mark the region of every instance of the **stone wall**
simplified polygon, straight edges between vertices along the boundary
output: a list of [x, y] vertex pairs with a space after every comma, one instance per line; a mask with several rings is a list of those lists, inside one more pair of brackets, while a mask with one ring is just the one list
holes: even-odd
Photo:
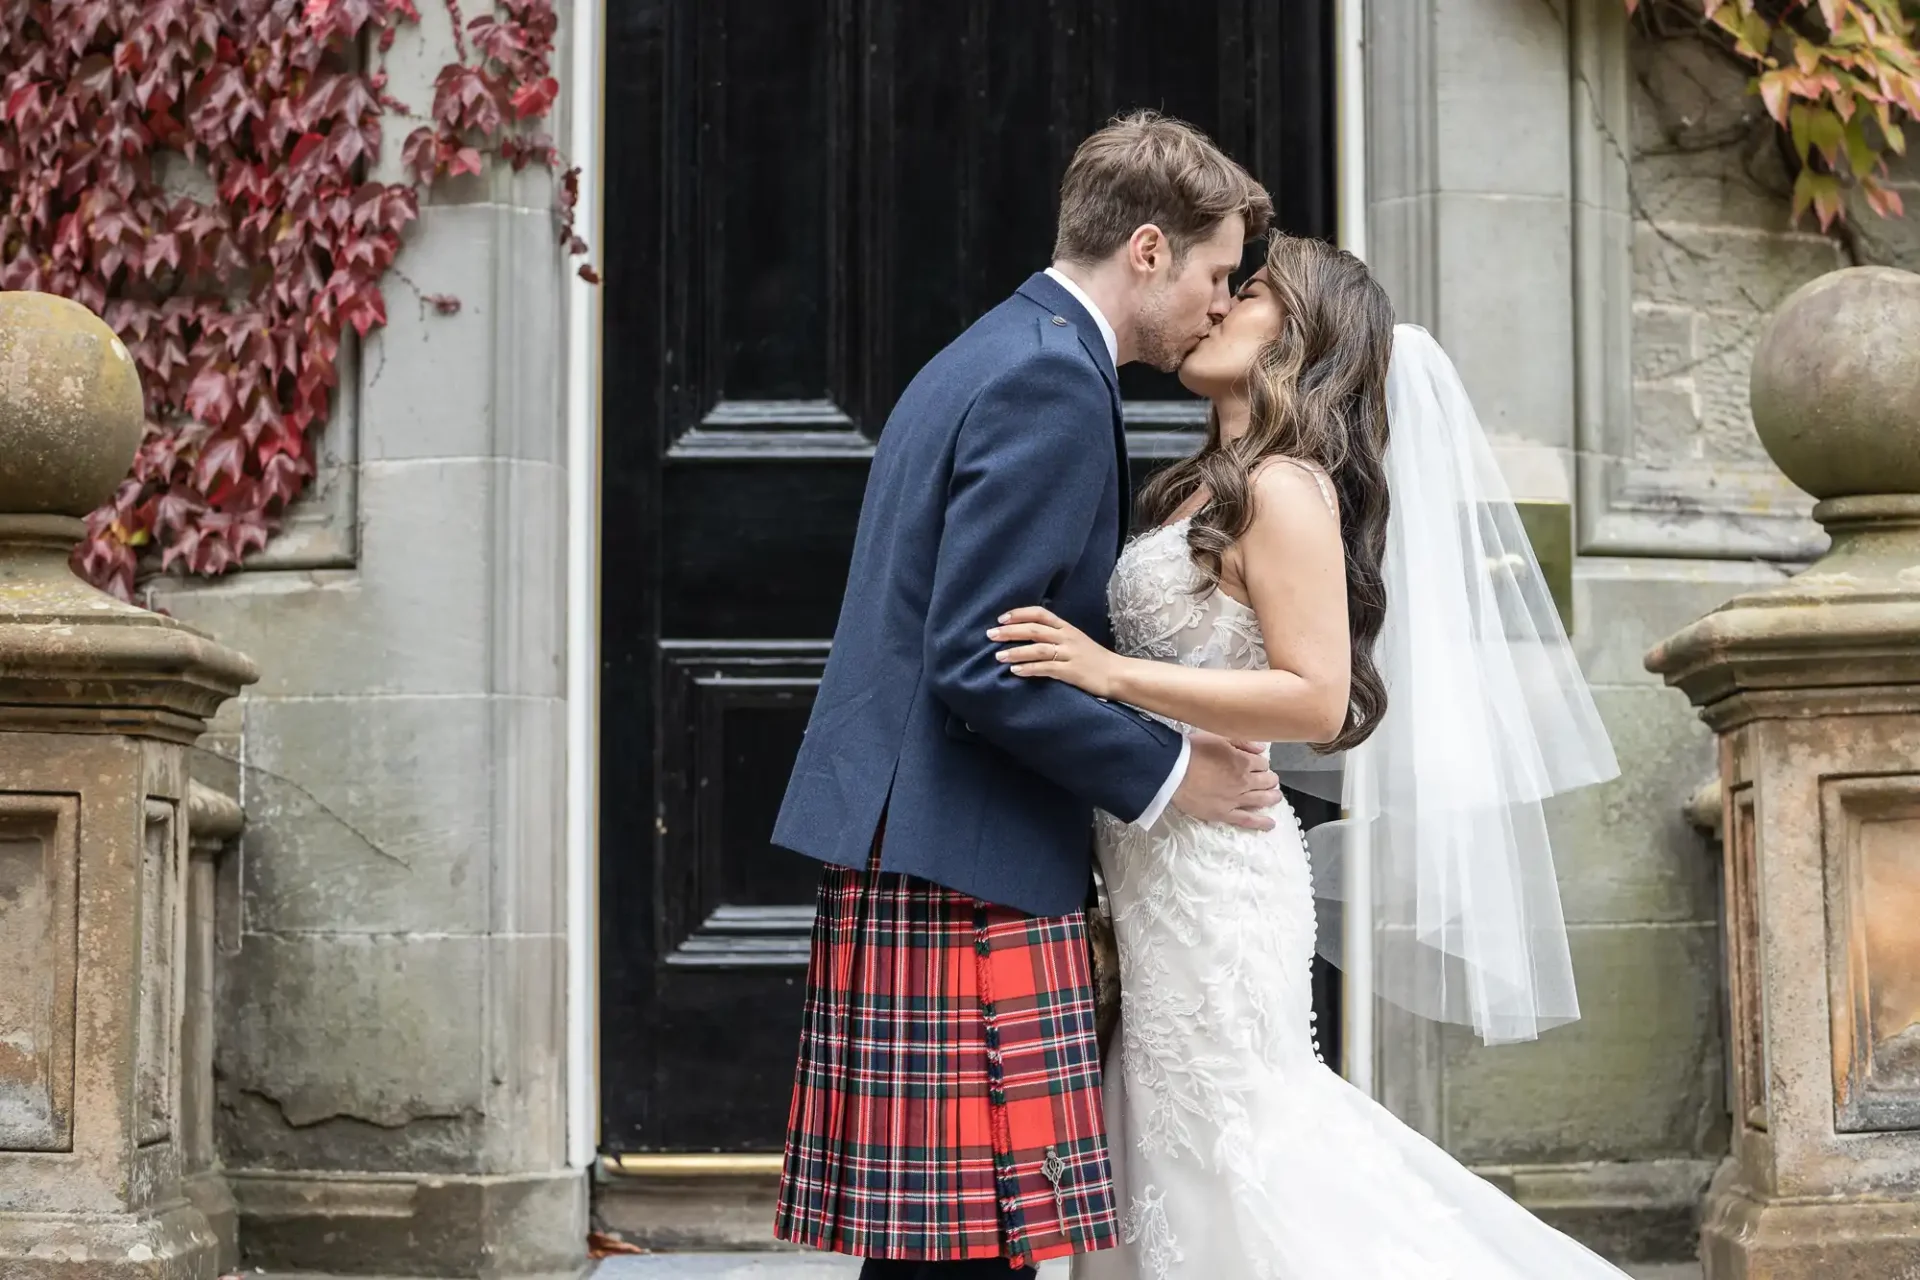
[[[1714, 770], [1711, 741], [1687, 705], [1642, 668], [1642, 654], [1667, 633], [1819, 549], [1808, 500], [1778, 475], [1757, 444], [1746, 409], [1747, 366], [1763, 318], [1799, 284], [1850, 260], [1841, 240], [1788, 225], [1788, 182], [1776, 132], [1736, 65], [1697, 41], [1636, 35], [1617, 0], [1374, 0], [1370, 16], [1372, 258], [1407, 318], [1427, 323], [1455, 355], [1517, 492], [1548, 500], [1572, 490], [1579, 508], [1573, 639], [1621, 758], [1620, 780], [1555, 804], [1556, 849], [1585, 1017], [1529, 1046], [1493, 1049], [1386, 1014], [1380, 1028], [1380, 1087], [1388, 1104], [1548, 1216], [1621, 1257], [1691, 1256], [1696, 1203], [1728, 1140], [1717, 850], [1682, 817], [1683, 802]], [[1913, 223], [1865, 225], [1854, 247], [1896, 259], [1920, 243]]]
[[[221, 972], [217, 1059], [220, 1146], [239, 1204], [248, 1259], [262, 1266], [463, 1276], [571, 1273], [584, 1249], [586, 1179], [566, 1164], [564, 859], [564, 282], [546, 177], [530, 173], [463, 179], [434, 192], [386, 289], [390, 319], [350, 364], [326, 445], [336, 463], [262, 566], [212, 585], [160, 580], [152, 602], [260, 657], [262, 677], [214, 745], [245, 752], [238, 780], [250, 821], [224, 907], [237, 917]], [[451, 43], [445, 6], [423, 5], [423, 26], [403, 33], [388, 62], [399, 98], [424, 104]], [[458, 315], [435, 315], [414, 290], [458, 295]]]
[[1747, 386], [1753, 346], [1766, 318], [1800, 283], [1850, 263], [1841, 246], [1808, 216], [1797, 230], [1789, 224], [1791, 183], [1781, 133], [1746, 87], [1748, 74], [1713, 42], [1693, 36], [1639, 37], [1634, 47], [1633, 188], [1639, 215], [1634, 238], [1634, 409], [1639, 461], [1647, 467], [1719, 475], [1741, 472], [1776, 474], [1751, 426]]

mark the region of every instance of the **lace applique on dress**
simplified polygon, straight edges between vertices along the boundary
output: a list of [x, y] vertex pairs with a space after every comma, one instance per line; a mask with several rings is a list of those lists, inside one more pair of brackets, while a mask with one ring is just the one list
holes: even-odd
[[1156, 1277], [1167, 1277], [1172, 1266], [1182, 1261], [1184, 1256], [1173, 1236], [1167, 1220], [1163, 1194], [1149, 1186], [1141, 1196], [1134, 1197], [1123, 1226], [1123, 1238], [1127, 1244], [1139, 1247]]

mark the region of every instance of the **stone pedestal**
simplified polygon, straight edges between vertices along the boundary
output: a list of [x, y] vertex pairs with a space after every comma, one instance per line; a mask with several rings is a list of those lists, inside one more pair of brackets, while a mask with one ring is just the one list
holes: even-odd
[[0, 293], [0, 976], [0, 1275], [9, 1280], [210, 1280], [216, 1274], [217, 1236], [182, 1191], [182, 1015], [184, 1004], [189, 783], [186, 751], [215, 709], [255, 677], [248, 660], [181, 624], [108, 598], [77, 580], [67, 566], [86, 511], [107, 497], [130, 465], [144, 421], [138, 377], [128, 352], [99, 320], [79, 305], [43, 295]]
[[1720, 739], [1728, 956], [1735, 1085], [1733, 1149], [1707, 1196], [1702, 1248], [1708, 1280], [1887, 1280], [1920, 1274], [1920, 346], [1920, 275], [1860, 268], [1822, 277], [1786, 301], [1761, 339], [1752, 376], [1753, 415], [1763, 443], [1790, 479], [1821, 500], [1813, 513], [1833, 539], [1830, 551], [1811, 568], [1777, 587], [1741, 596], [1657, 646], [1646, 664], [1689, 695]]

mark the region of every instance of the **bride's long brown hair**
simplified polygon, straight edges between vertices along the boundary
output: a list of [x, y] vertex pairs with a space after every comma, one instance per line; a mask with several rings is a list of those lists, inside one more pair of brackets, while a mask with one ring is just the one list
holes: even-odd
[[1367, 739], [1385, 713], [1388, 693], [1372, 655], [1387, 604], [1381, 572], [1389, 507], [1384, 458], [1388, 432], [1385, 389], [1395, 318], [1390, 299], [1357, 257], [1317, 240], [1276, 235], [1269, 244], [1265, 266], [1282, 318], [1280, 332], [1260, 349], [1247, 375], [1250, 426], [1238, 439], [1224, 441], [1217, 413], [1210, 417], [1207, 442], [1199, 452], [1160, 471], [1145, 487], [1137, 504], [1147, 526], [1163, 524], [1202, 491], [1209, 496], [1189, 527], [1188, 544], [1209, 588], [1217, 588], [1224, 554], [1248, 529], [1254, 515], [1249, 486], [1254, 472], [1268, 458], [1289, 457], [1317, 464], [1329, 475], [1339, 500], [1352, 654], [1349, 710], [1339, 735], [1319, 749], [1330, 752], [1355, 746]]

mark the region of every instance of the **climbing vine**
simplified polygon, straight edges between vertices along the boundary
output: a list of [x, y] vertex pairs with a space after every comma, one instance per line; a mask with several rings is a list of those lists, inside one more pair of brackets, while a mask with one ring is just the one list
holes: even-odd
[[[129, 598], [142, 564], [218, 575], [264, 546], [289, 505], [314, 478], [316, 443], [338, 387], [343, 344], [386, 323], [385, 283], [426, 188], [443, 179], [484, 172], [491, 162], [556, 171], [559, 234], [570, 253], [585, 249], [573, 232], [574, 181], [542, 127], [556, 102], [554, 0], [492, 0], [470, 19], [450, 0], [456, 58], [439, 71], [424, 111], [392, 94], [383, 63], [400, 27], [420, 21], [416, 0], [12, 0], [0, 5], [0, 288], [44, 290], [75, 298], [101, 314], [133, 351], [146, 388], [147, 430], [132, 471], [108, 504], [92, 514], [74, 564], [86, 578]], [[1920, 61], [1913, 19], [1903, 0], [1625, 0], [1630, 9], [1690, 13], [1753, 69], [1753, 87], [1800, 159], [1793, 195], [1795, 217], [1811, 211], [1824, 229], [1844, 217], [1849, 187], [1884, 217], [1904, 211], [1886, 161], [1906, 151], [1906, 125], [1920, 117]], [[404, 177], [390, 182], [371, 176], [389, 122], [410, 123], [399, 153]], [[421, 302], [451, 312], [458, 298], [429, 292]]]
[[[384, 284], [428, 185], [499, 162], [562, 169], [552, 138], [541, 130], [559, 91], [551, 67], [557, 20], [551, 0], [498, 0], [469, 21], [450, 0], [458, 57], [438, 73], [431, 102], [420, 114], [391, 94], [383, 62], [401, 26], [420, 21], [414, 0], [8, 0], [0, 9], [0, 288], [41, 290], [74, 298], [99, 313], [132, 350], [145, 386], [147, 427], [132, 473], [90, 518], [74, 566], [88, 580], [129, 599], [142, 564], [219, 575], [265, 545], [284, 512], [314, 477], [317, 437], [337, 392], [343, 344], [386, 323]], [[397, 182], [370, 177], [390, 120], [413, 122], [400, 153], [406, 176]], [[570, 253], [585, 249], [573, 232], [574, 175], [558, 182], [558, 228]], [[433, 293], [422, 300], [447, 312], [457, 298]]]
[[1847, 187], [1856, 186], [1872, 210], [1885, 218], [1903, 214], [1902, 196], [1888, 182], [1888, 156], [1906, 154], [1906, 124], [1920, 118], [1920, 54], [1915, 45], [1916, 24], [1902, 0], [1626, 0], [1629, 10], [1664, 9], [1688, 13], [1714, 27], [1733, 52], [1755, 70], [1752, 86], [1775, 121], [1789, 134], [1799, 165], [1792, 196], [1795, 221], [1811, 209], [1824, 231], [1845, 217]]

